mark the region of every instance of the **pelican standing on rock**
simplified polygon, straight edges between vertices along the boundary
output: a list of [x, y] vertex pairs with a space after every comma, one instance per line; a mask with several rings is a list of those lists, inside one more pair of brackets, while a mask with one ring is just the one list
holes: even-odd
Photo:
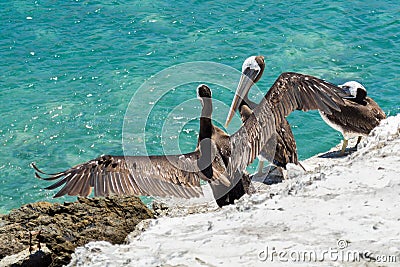
[[387, 118], [384, 112], [374, 100], [367, 96], [367, 92], [363, 85], [355, 81], [350, 81], [338, 86], [346, 93], [351, 95], [343, 98], [345, 104], [339, 104], [341, 110], [340, 112], [332, 111], [332, 114], [326, 114], [322, 111], [320, 111], [320, 115], [327, 124], [336, 130], [341, 132], [344, 138], [342, 148], [339, 155], [341, 156], [345, 155], [346, 148], [348, 144], [348, 139], [350, 138], [359, 137], [354, 148], [356, 149], [363, 136], [367, 136], [376, 126], [378, 126], [381, 120]]
[[[329, 90], [344, 96], [342, 90], [335, 85], [315, 77], [291, 72], [286, 72], [281, 74], [264, 97], [267, 99], [275, 95], [280, 97], [279, 105], [282, 107], [274, 115], [277, 119], [275, 120], [276, 138], [276, 143], [273, 163], [279, 167], [285, 168], [288, 163], [293, 163], [299, 165], [304, 169], [298, 161], [297, 149], [295, 139], [290, 126], [286, 118], [287, 115], [283, 115], [280, 111], [292, 106], [291, 100], [300, 98], [304, 105], [316, 107], [321, 104], [318, 98], [313, 95], [321, 90]], [[258, 105], [248, 99], [248, 93], [251, 87], [260, 80], [265, 68], [264, 56], [251, 56], [245, 60], [242, 66], [242, 74], [228, 115], [226, 121], [225, 126], [226, 128], [233, 117], [236, 110], [240, 112], [242, 121], [245, 122], [251, 113]], [[256, 175], [261, 177], [265, 175], [263, 172], [263, 162], [267, 160], [268, 154], [272, 149], [268, 147], [264, 147], [259, 157], [260, 161]], [[297, 88], [291, 92], [291, 98], [281, 95], [286, 88]], [[307, 91], [303, 88], [309, 88]]]
[[62, 172], [51, 174], [47, 174], [40, 170], [32, 163], [36, 177], [46, 180], [60, 180], [45, 189], [53, 189], [64, 186], [55, 196], [72, 195], [88, 196], [94, 187], [94, 196], [123, 195], [131, 194], [163, 196], [170, 195], [187, 198], [202, 196], [200, 180], [207, 181], [213, 190], [214, 197], [220, 206], [233, 203], [238, 193], [242, 194], [245, 189], [244, 179], [246, 178], [245, 169], [259, 155], [262, 148], [275, 132], [275, 124], [296, 109], [306, 111], [312, 109], [319, 109], [330, 115], [333, 110], [340, 111], [338, 105], [344, 101], [335, 92], [337, 88], [329, 84], [323, 84], [317, 87], [314, 80], [308, 81], [307, 77], [303, 76], [296, 79], [307, 79], [299, 86], [293, 86], [293, 83], [277, 80], [278, 85], [264, 97], [260, 103], [252, 112], [239, 130], [230, 136], [214, 125], [211, 119], [212, 109], [211, 90], [205, 85], [198, 86], [198, 95], [202, 104], [198, 145], [195, 151], [187, 154], [166, 156], [114, 156], [106, 155], [76, 166]]

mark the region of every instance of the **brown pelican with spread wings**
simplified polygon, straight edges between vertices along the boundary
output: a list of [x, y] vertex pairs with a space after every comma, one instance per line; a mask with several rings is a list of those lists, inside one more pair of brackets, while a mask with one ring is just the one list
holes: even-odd
[[[263, 162], [272, 158], [275, 165], [285, 168], [288, 163], [293, 163], [301, 166], [298, 160], [297, 149], [295, 139], [288, 121], [285, 117], [290, 113], [283, 114], [285, 110], [297, 105], [292, 100], [300, 101], [303, 106], [326, 109], [326, 103], [320, 101], [320, 98], [314, 96], [320, 92], [334, 92], [338, 94], [342, 97], [347, 95], [341, 89], [330, 83], [315, 77], [297, 73], [287, 72], [281, 74], [272, 86], [265, 96], [266, 101], [276, 98], [273, 102], [280, 107], [272, 109], [275, 117], [275, 142], [271, 142], [272, 144], [263, 148], [259, 156], [260, 160], [257, 176], [263, 177]], [[240, 111], [242, 121], [245, 122], [248, 118], [249, 114], [259, 106], [248, 98], [248, 93], [251, 87], [260, 80], [265, 68], [264, 56], [251, 56], [245, 60], [242, 66], [242, 74], [226, 120], [225, 126], [226, 128], [233, 117], [236, 110]], [[281, 94], [286, 90], [283, 88], [296, 88], [296, 89], [285, 92], [291, 96]], [[264, 105], [264, 100], [258, 105]], [[340, 107], [341, 101], [336, 102]], [[340, 111], [333, 110], [333, 112], [339, 113]], [[275, 147], [275, 152], [272, 156], [273, 151]]]
[[72, 195], [88, 196], [94, 187], [94, 196], [123, 195], [142, 195], [165, 196], [170, 195], [185, 198], [202, 196], [200, 180], [208, 181], [213, 191], [214, 196], [220, 206], [232, 203], [239, 195], [243, 195], [246, 187], [244, 182], [246, 176], [245, 169], [260, 153], [262, 148], [275, 132], [275, 125], [280, 122], [294, 110], [306, 110], [317, 109], [329, 114], [334, 110], [339, 111], [338, 104], [344, 101], [335, 93], [338, 87], [317, 79], [309, 79], [309, 76], [295, 74], [293, 75], [281, 75], [259, 104], [251, 113], [238, 131], [230, 136], [213, 124], [211, 119], [212, 107], [211, 90], [205, 85], [198, 86], [198, 95], [202, 104], [202, 112], [200, 120], [200, 128], [197, 148], [193, 152], [179, 155], [135, 156], [116, 156], [106, 155], [75, 166], [67, 170], [52, 174], [47, 174], [39, 169], [32, 162], [36, 177], [46, 180], [59, 180], [45, 189], [53, 189], [64, 186], [55, 196]]

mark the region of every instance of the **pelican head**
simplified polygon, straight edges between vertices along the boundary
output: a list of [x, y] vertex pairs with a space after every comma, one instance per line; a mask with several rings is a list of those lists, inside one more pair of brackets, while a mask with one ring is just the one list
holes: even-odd
[[212, 110], [212, 94], [211, 89], [207, 86], [208, 85], [202, 84], [197, 87], [197, 97], [199, 98], [203, 108], [202, 110], [201, 117], [210, 118], [211, 118]]
[[232, 102], [225, 124], [226, 128], [232, 119], [242, 100], [247, 98], [248, 93], [252, 85], [258, 81], [261, 77], [263, 73], [265, 67], [264, 56], [251, 56], [245, 60], [242, 66], [242, 74], [238, 85], [235, 94], [235, 96]]
[[203, 84], [202, 84], [197, 87], [197, 96], [199, 99], [206, 98], [211, 98], [212, 96], [211, 90], [207, 85]]
[[366, 97], [367, 93], [367, 92], [364, 86], [358, 82], [354, 81], [349, 81], [339, 86], [341, 88], [347, 93], [351, 95], [352, 96], [348, 98], [358, 98], [362, 99]]

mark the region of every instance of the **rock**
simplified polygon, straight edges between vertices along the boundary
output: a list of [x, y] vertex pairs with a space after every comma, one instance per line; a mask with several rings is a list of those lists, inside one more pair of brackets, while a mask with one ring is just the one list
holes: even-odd
[[127, 235], [127, 236], [124, 243], [128, 243], [135, 238], [139, 236], [150, 227], [152, 222], [154, 222], [154, 220], [150, 219], [146, 219], [148, 220], [143, 220], [139, 223], [138, 223], [133, 231]]
[[48, 266], [52, 263], [52, 259], [51, 257], [52, 253], [45, 245], [40, 248], [41, 249], [31, 254], [28, 248], [16, 254], [11, 255], [6, 257], [1, 260], [0, 265], [1, 266]]
[[[60, 266], [69, 262], [72, 254], [77, 246], [82, 246], [91, 241], [103, 240], [115, 244], [123, 243], [128, 234], [134, 230], [136, 225], [142, 220], [153, 218], [153, 213], [143, 204], [139, 198], [134, 196], [122, 197], [113, 196], [106, 198], [80, 198], [75, 202], [62, 204], [58, 203], [39, 202], [25, 205], [18, 209], [12, 211], [8, 214], [0, 216], [0, 266], [31, 266], [42, 260], [38, 266]], [[10, 255], [21, 253], [26, 257], [16, 257], [14, 262], [10, 264]]]

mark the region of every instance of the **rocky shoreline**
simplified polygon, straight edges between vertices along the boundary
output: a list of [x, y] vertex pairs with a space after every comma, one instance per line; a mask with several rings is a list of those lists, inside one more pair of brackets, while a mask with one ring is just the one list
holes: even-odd
[[153, 212], [146, 207], [138, 197], [132, 197], [80, 198], [75, 202], [61, 204], [59, 203], [39, 202], [25, 205], [18, 209], [12, 210], [9, 214], [0, 216], [0, 266], [61, 266], [69, 263], [76, 247], [84, 245], [91, 241], [104, 240], [116, 245], [124, 242], [127, 235], [133, 231], [138, 223], [146, 219], [154, 218]]

